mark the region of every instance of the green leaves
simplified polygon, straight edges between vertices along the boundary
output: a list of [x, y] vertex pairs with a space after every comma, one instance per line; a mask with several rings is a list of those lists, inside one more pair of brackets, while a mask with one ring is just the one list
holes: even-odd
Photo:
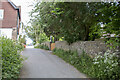
[[64, 13], [64, 11], [61, 11], [61, 8], [54, 8], [54, 10], [49, 11], [53, 14], [55, 14], [59, 15]]
[[19, 74], [19, 71], [22, 66], [21, 62], [22, 62], [23, 59], [21, 57], [19, 52], [18, 54], [18, 46], [16, 46], [16, 45], [12, 40], [4, 38], [5, 37], [0, 37], [0, 42], [2, 42], [2, 78], [4, 79], [5, 78], [9, 79], [14, 78], [18, 78]]
[[[54, 36], [57, 40], [62, 37], [70, 44], [77, 41], [87, 41], [91, 40], [93, 41], [102, 37], [103, 37], [103, 34], [114, 34], [117, 36], [119, 36], [120, 32], [120, 11], [120, 3], [118, 2], [113, 2], [109, 3], [105, 2], [93, 3], [86, 2], [84, 3], [80, 2], [78, 3], [72, 2], [68, 3], [64, 2], [60, 2], [40, 3], [40, 5], [38, 1], [36, 6], [35, 4], [35, 8], [31, 13], [31, 17], [34, 15], [34, 18], [32, 18], [32, 23], [31, 21], [32, 27], [28, 30], [32, 32], [29, 32], [29, 36], [38, 42], [40, 40], [36, 40], [39, 34], [39, 30], [42, 30], [46, 35], [46, 36], [50, 37], [50, 35]], [[115, 43], [111, 43], [115, 46], [114, 44], [116, 44], [116, 46], [120, 46], [118, 43], [120, 43], [120, 39], [116, 40], [115, 38], [113, 39], [109, 38], [115, 42]], [[37, 15], [35, 15], [33, 14], [37, 13]], [[103, 27], [100, 26], [103, 25]], [[39, 29], [38, 27], [39, 25]]]
[[19, 41], [22, 47], [22, 44], [26, 44], [26, 38], [25, 40], [26, 36], [24, 34], [23, 38], [21, 34], [19, 37]]
[[101, 15], [99, 17], [100, 22], [102, 22], [104, 26], [103, 29], [104, 33], [105, 31], [107, 35], [108, 33], [111, 34], [115, 34], [115, 36], [114, 37], [110, 37], [110, 39], [106, 39], [107, 43], [108, 45], [109, 43], [108, 47], [112, 48], [110, 49], [114, 48], [114, 49], [119, 46], [120, 46], [119, 42], [120, 44], [120, 35], [119, 37], [120, 31], [120, 25], [119, 27], [120, 23], [120, 13], [119, 15], [120, 11], [120, 5], [119, 7], [120, 3], [118, 2], [111, 3], [113, 2], [109, 3], [104, 3], [105, 7], [102, 8], [98, 11], [96, 12]]
[[47, 45], [41, 44], [37, 46], [35, 46], [35, 48], [39, 48], [47, 50], [49, 50], [49, 47]]
[[[64, 37], [64, 38], [68, 43], [72, 43], [79, 40], [89, 40], [89, 31], [90, 33], [89, 27], [91, 27], [95, 22], [95, 10], [98, 8], [95, 8], [96, 4], [92, 3], [76, 3], [72, 2], [70, 3], [60, 2], [56, 3], [53, 2], [49, 3], [43, 3], [35, 5], [35, 9], [31, 12], [33, 14], [30, 14], [35, 16], [35, 18], [33, 18], [34, 22], [32, 22], [32, 24], [37, 22], [39, 24], [42, 26], [44, 31], [48, 37], [51, 35], [58, 39], [62, 37]], [[38, 15], [34, 15], [34, 13], [39, 13]], [[38, 20], [35, 19], [37, 18]]]
[[65, 51], [61, 49], [54, 49], [53, 51], [53, 55], [54, 54], [58, 56], [67, 62], [71, 64], [75, 67], [81, 72], [85, 73], [86, 74], [92, 78], [99, 78], [100, 80], [103, 79], [103, 80], [106, 79], [114, 80], [120, 77], [120, 70], [119, 72], [120, 67], [118, 63], [119, 63], [119, 58], [115, 55], [118, 53], [113, 53], [109, 50], [104, 53], [104, 55], [101, 55], [101, 53], [97, 55], [93, 58], [90, 57], [89, 54], [88, 54], [83, 51], [79, 56], [78, 53], [75, 51]]

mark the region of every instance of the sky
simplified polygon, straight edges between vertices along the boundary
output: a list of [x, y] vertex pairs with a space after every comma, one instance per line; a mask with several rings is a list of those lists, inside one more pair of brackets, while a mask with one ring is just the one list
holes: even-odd
[[[32, 12], [33, 6], [29, 6], [32, 5], [34, 2], [34, 0], [10, 0], [17, 6], [21, 6], [21, 20], [26, 26], [29, 20], [30, 20], [29, 13], [31, 10]], [[32, 43], [32, 40], [31, 39], [27, 37], [26, 40], [27, 45], [28, 44]]]
[[29, 6], [32, 5], [34, 2], [34, 0], [10, 0], [17, 6], [21, 6], [21, 21], [26, 25], [30, 18], [29, 17], [29, 12], [32, 11], [33, 6]]

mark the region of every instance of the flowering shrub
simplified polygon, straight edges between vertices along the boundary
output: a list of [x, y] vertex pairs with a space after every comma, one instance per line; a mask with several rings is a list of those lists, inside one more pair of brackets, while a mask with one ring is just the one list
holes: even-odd
[[82, 72], [93, 78], [99, 78], [104, 80], [105, 79], [113, 79], [111, 80], [115, 79], [120, 78], [120, 67], [118, 61], [119, 63], [118, 59], [119, 60], [115, 53], [112, 53], [109, 49], [108, 51], [103, 54], [105, 55], [101, 55], [101, 54], [100, 52], [97, 56], [96, 54], [96, 57], [92, 58], [87, 54], [83, 51], [83, 53], [79, 55], [78, 54], [76, 51], [65, 51], [61, 49], [54, 49], [53, 51], [53, 55], [54, 54], [58, 56], [75, 67], [81, 72]]
[[119, 78], [120, 76], [120, 70], [119, 72], [120, 69], [118, 61], [119, 63], [118, 59], [119, 60], [116, 54], [114, 52], [113, 54], [111, 50], [108, 50], [107, 53], [106, 51], [102, 57], [100, 54], [96, 56], [93, 60], [95, 72], [96, 72], [95, 76], [99, 78], [108, 78], [112, 79]]

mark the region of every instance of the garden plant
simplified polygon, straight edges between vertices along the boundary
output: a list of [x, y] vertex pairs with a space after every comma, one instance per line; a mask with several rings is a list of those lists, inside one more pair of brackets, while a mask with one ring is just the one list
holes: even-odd
[[93, 58], [88, 55], [88, 54], [83, 51], [84, 52], [79, 55], [78, 55], [77, 51], [67, 51], [60, 49], [54, 49], [53, 54], [57, 55], [58, 56], [75, 67], [81, 72], [82, 72], [88, 75], [88, 77], [93, 78], [104, 79], [102, 80], [107, 79], [113, 80], [118, 79], [120, 78], [120, 71], [119, 60], [120, 62], [118, 55], [117, 57], [116, 53], [111, 52], [111, 50], [106, 51], [104, 54], [105, 55], [97, 54], [99, 55], [95, 55], [97, 56]]
[[48, 46], [44, 44], [39, 44], [41, 45], [35, 46], [35, 48], [39, 48], [47, 50], [49, 50], [49, 47]]
[[16, 42], [10, 39], [8, 39], [4, 37], [0, 37], [0, 42], [2, 42], [1, 45], [2, 52], [1, 50], [2, 56], [2, 79], [4, 80], [5, 79], [9, 80], [10, 78], [10, 80], [14, 78], [15, 79], [17, 79], [19, 77], [21, 66], [22, 68], [22, 63], [21, 63], [23, 60], [20, 54], [20, 51], [17, 51], [23, 49], [20, 45], [16, 45]]

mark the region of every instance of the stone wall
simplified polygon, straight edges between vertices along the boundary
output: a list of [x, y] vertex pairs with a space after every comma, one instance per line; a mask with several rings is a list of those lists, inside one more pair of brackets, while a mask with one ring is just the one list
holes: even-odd
[[108, 49], [107, 48], [104, 42], [105, 41], [80, 41], [70, 44], [72, 45], [67, 45], [69, 44], [65, 41], [57, 41], [55, 44], [55, 48], [67, 50], [72, 50], [73, 51], [78, 50], [76, 51], [80, 54], [84, 51], [89, 54], [93, 55], [99, 53], [100, 52], [104, 52]]
[[50, 42], [46, 41], [48, 42], [41, 43], [41, 45], [44, 44], [42, 45], [47, 45], [49, 48], [50, 50]]
[[[107, 49], [106, 45], [105, 45], [104, 41], [80, 41], [73, 43], [70, 45], [65, 41], [56, 41], [55, 44], [55, 48], [59, 49], [68, 50], [76, 51], [80, 54], [84, 51], [89, 54], [93, 55], [99, 53], [100, 52], [104, 53]], [[42, 44], [46, 44], [50, 49], [50, 43], [48, 42], [46, 42]]]

